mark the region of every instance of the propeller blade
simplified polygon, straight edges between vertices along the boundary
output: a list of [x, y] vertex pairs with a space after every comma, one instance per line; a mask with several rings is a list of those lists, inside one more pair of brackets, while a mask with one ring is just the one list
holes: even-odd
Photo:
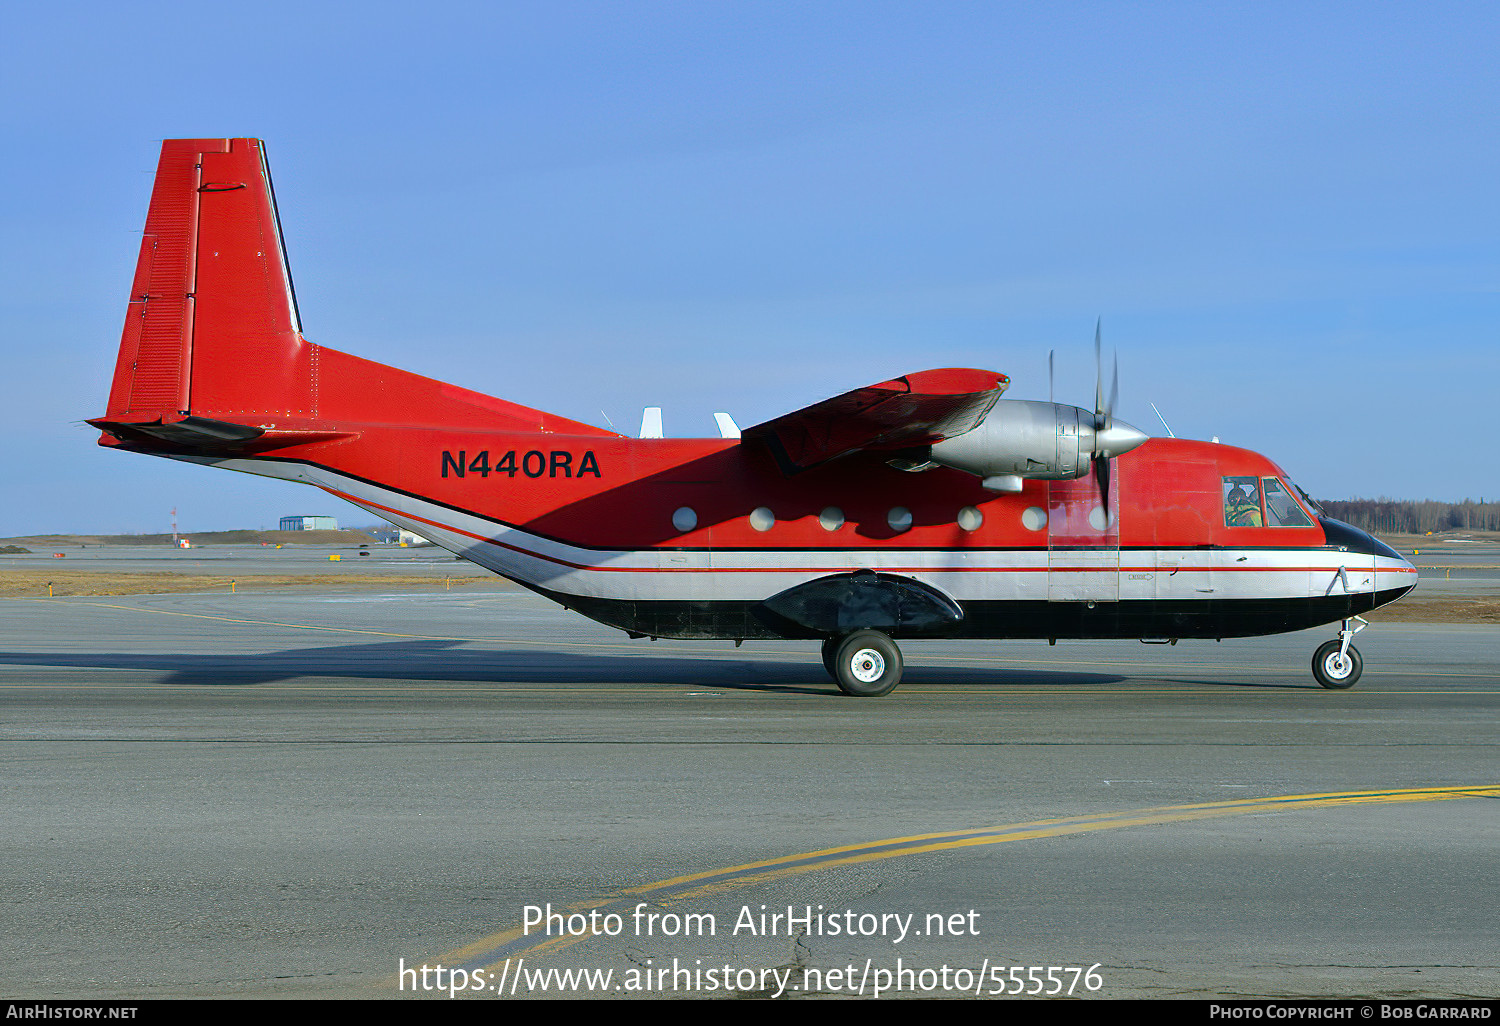
[[1096, 401], [1094, 421], [1097, 449], [1093, 461], [1094, 476], [1107, 526], [1110, 518], [1110, 487], [1111, 471], [1109, 451], [1106, 445], [1113, 440], [1113, 411], [1118, 401], [1119, 383], [1117, 350], [1112, 356], [1112, 380], [1107, 404], [1104, 398], [1102, 364], [1102, 316], [1096, 322], [1095, 344], [1096, 366]]
[[1101, 348], [1102, 316], [1096, 322], [1096, 332], [1094, 341], [1096, 361], [1096, 387], [1095, 426], [1096, 430], [1103, 430], [1105, 424], [1104, 419], [1105, 415], [1102, 382], [1102, 361]]
[[1095, 481], [1099, 491], [1101, 505], [1105, 515], [1105, 526], [1107, 530], [1111, 513], [1109, 498], [1110, 494], [1111, 460], [1101, 455], [1094, 458]]
[[1108, 405], [1105, 410], [1106, 417], [1111, 420], [1113, 411], [1117, 404], [1119, 387], [1118, 364], [1118, 354], [1116, 350], [1112, 357], [1112, 383]]
[[1049, 350], [1049, 356], [1048, 360], [1049, 366], [1049, 403], [1055, 403], [1054, 386], [1055, 382], [1054, 365], [1055, 350]]

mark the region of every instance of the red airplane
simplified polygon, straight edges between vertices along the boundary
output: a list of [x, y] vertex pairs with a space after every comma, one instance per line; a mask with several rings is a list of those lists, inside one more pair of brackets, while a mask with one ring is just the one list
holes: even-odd
[[1312, 671], [1324, 688], [1348, 688], [1361, 674], [1362, 660], [1349, 641], [1365, 625], [1359, 614], [1404, 596], [1416, 583], [1416, 568], [1371, 535], [1328, 518], [1268, 458], [1228, 445], [1148, 436], [1113, 417], [1100, 380], [1094, 409], [1001, 398], [1009, 378], [977, 368], [928, 370], [861, 388], [723, 438], [633, 438], [317, 346], [302, 335], [263, 146], [254, 139], [194, 139], [163, 144], [107, 411], [94, 421], [104, 446], [311, 484], [633, 638], [821, 640], [825, 666], [845, 693], [886, 695], [903, 674], [899, 638], [1178, 640], [1268, 635], [1339, 622], [1338, 636], [1316, 649]]

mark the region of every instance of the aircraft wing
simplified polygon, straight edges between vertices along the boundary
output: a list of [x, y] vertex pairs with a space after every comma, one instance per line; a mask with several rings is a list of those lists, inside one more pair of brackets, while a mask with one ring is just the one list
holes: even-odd
[[785, 473], [792, 474], [859, 450], [890, 450], [930, 444], [967, 432], [978, 425], [1008, 386], [1009, 377], [992, 371], [961, 368], [922, 371], [854, 390], [746, 429], [741, 436], [746, 444], [765, 444]]

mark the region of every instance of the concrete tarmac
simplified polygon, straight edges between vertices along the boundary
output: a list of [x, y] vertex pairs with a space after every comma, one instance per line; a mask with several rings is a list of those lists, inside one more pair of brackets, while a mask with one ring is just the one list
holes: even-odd
[[[1359, 635], [1365, 676], [1347, 693], [1317, 688], [1308, 661], [1332, 629], [1222, 643], [908, 643], [904, 683], [884, 700], [844, 699], [822, 671], [813, 644], [634, 642], [520, 591], [470, 589], [450, 594], [296, 592], [0, 601], [0, 994], [15, 997], [436, 996], [436, 973], [401, 975], [401, 966], [461, 966], [472, 997], [606, 996], [847, 995], [885, 986], [915, 997], [1057, 989], [1079, 996], [1494, 996], [1500, 959], [1493, 909], [1500, 906], [1500, 627], [1378, 624]], [[520, 934], [527, 905], [600, 916], [595, 935]], [[530, 976], [554, 971], [608, 973], [588, 980]]]
[[488, 570], [434, 546], [350, 545], [219, 545], [182, 549], [160, 546], [78, 545], [52, 546], [30, 543], [30, 554], [0, 554], [0, 573], [7, 569], [43, 571], [85, 571], [118, 573], [173, 572], [185, 574], [246, 577], [294, 574], [324, 574], [334, 578], [363, 574], [413, 576], [494, 578]]

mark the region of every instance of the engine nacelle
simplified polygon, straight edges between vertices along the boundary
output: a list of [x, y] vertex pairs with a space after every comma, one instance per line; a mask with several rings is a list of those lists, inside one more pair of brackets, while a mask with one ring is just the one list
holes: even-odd
[[984, 479], [984, 486], [999, 491], [1020, 491], [1022, 480], [1063, 480], [1084, 477], [1095, 457], [1111, 458], [1136, 447], [1149, 437], [1130, 425], [1111, 419], [1103, 430], [1095, 431], [1095, 413], [1072, 406], [1038, 401], [999, 400], [980, 424], [967, 433], [933, 444], [930, 457], [932, 462], [968, 472]]

